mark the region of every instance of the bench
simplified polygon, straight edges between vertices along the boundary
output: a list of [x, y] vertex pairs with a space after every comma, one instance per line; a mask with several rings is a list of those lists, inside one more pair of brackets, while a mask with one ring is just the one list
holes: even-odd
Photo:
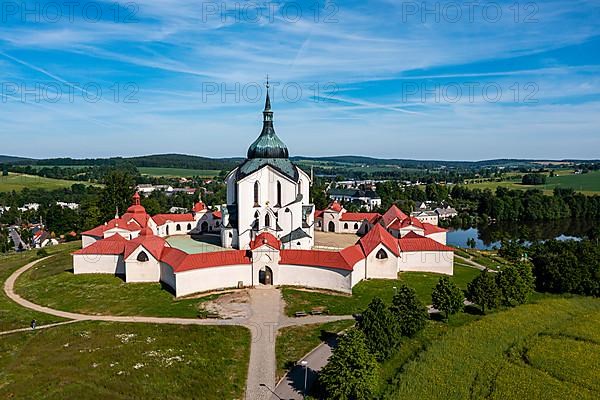
[[316, 307], [311, 310], [311, 314], [313, 315], [317, 315], [328, 314], [328, 309], [325, 307]]
[[296, 312], [295, 313], [295, 317], [303, 317], [307, 316], [307, 313], [303, 311], [298, 311]]

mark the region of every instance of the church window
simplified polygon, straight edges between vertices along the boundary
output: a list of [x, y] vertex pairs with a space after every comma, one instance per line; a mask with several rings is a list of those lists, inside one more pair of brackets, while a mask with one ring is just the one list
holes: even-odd
[[302, 194], [302, 181], [299, 181], [298, 184], [298, 194]]
[[257, 207], [259, 206], [260, 199], [259, 198], [259, 183], [257, 180], [254, 184], [254, 206]]
[[137, 259], [137, 261], [141, 262], [145, 262], [149, 261], [149, 258], [146, 252], [142, 251], [138, 254]]
[[282, 190], [280, 181], [277, 181], [277, 204], [275, 204], [279, 207], [281, 207], [281, 202], [282, 194], [281, 192]]
[[265, 216], [265, 227], [270, 227], [271, 223], [270, 225], [270, 216], [271, 215], [267, 214]]
[[348, 223], [344, 223], [344, 229], [348, 229]]
[[376, 254], [376, 258], [381, 260], [383, 259], [387, 259], [388, 257], [387, 253], [382, 249], [380, 249]]
[[188, 223], [187, 228], [187, 230], [191, 230], [192, 228], [191, 224]]
[[177, 224], [176, 227], [176, 231], [181, 231], [181, 227], [180, 224]]
[[355, 223], [354, 225], [354, 229], [358, 229], [359, 227], [358, 223]]

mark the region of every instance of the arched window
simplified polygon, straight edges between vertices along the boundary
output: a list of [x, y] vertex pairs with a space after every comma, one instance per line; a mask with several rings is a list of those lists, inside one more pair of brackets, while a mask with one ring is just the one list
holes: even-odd
[[188, 222], [187, 229], [187, 230], [191, 230], [192, 229], [192, 225], [189, 223]]
[[254, 206], [257, 207], [259, 206], [260, 199], [259, 198], [259, 182], [257, 181], [255, 181], [254, 186]]
[[176, 226], [176, 231], [181, 231], [181, 226], [182, 225], [178, 224]]
[[229, 232], [229, 238], [232, 238], [233, 237], [231, 232]]
[[141, 262], [145, 262], [149, 261], [149, 258], [146, 252], [145, 251], [141, 251], [138, 255], [137, 257], [137, 261]]
[[277, 206], [280, 207], [281, 207], [281, 201], [282, 195], [281, 190], [281, 185], [280, 181], [277, 181]]
[[298, 183], [298, 194], [302, 194], [302, 181], [299, 180]]
[[267, 213], [265, 216], [265, 227], [270, 227], [271, 223], [270, 225], [270, 215]]
[[344, 229], [348, 229], [348, 223], [344, 223]]
[[359, 227], [358, 223], [355, 223], [354, 225], [354, 229], [359, 229]]
[[383, 259], [387, 259], [388, 257], [387, 252], [386, 252], [382, 249], [380, 249], [376, 254], [376, 258], [381, 260]]

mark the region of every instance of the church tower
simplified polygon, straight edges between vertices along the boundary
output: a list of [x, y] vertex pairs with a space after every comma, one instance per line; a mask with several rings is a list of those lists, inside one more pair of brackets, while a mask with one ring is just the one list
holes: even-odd
[[281, 241], [284, 248], [305, 249], [312, 249], [314, 234], [314, 208], [309, 199], [310, 177], [290, 161], [288, 148], [277, 135], [274, 128], [268, 82], [263, 118], [263, 125], [259, 136], [248, 148], [246, 160], [226, 176], [227, 192], [227, 204], [224, 208], [221, 236], [223, 246], [241, 249], [247, 249], [254, 238], [262, 232], [268, 232]]

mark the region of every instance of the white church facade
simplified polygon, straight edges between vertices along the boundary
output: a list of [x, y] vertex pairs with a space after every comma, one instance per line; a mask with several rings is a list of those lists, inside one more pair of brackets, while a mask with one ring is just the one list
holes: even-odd
[[[400, 271], [432, 272], [453, 275], [453, 249], [445, 245], [445, 230], [408, 217], [394, 206], [383, 215], [375, 213], [348, 213], [335, 201], [325, 210], [316, 212], [309, 195], [311, 178], [289, 160], [288, 149], [275, 133], [270, 101], [267, 95], [263, 117], [263, 127], [259, 136], [248, 150], [247, 158], [226, 176], [227, 204], [213, 211], [200, 201], [189, 213], [148, 215], [137, 192], [126, 213], [82, 234], [82, 249], [73, 253], [73, 270], [75, 274], [100, 273], [120, 275], [128, 282], [163, 282], [178, 297], [208, 291], [264, 285], [297, 286], [351, 293], [354, 286], [364, 279], [396, 279]], [[169, 243], [171, 236], [210, 233], [220, 234], [221, 248], [195, 253], [189, 253]], [[315, 229], [340, 233], [357, 233], [362, 236], [354, 245], [335, 251], [315, 249]]]

